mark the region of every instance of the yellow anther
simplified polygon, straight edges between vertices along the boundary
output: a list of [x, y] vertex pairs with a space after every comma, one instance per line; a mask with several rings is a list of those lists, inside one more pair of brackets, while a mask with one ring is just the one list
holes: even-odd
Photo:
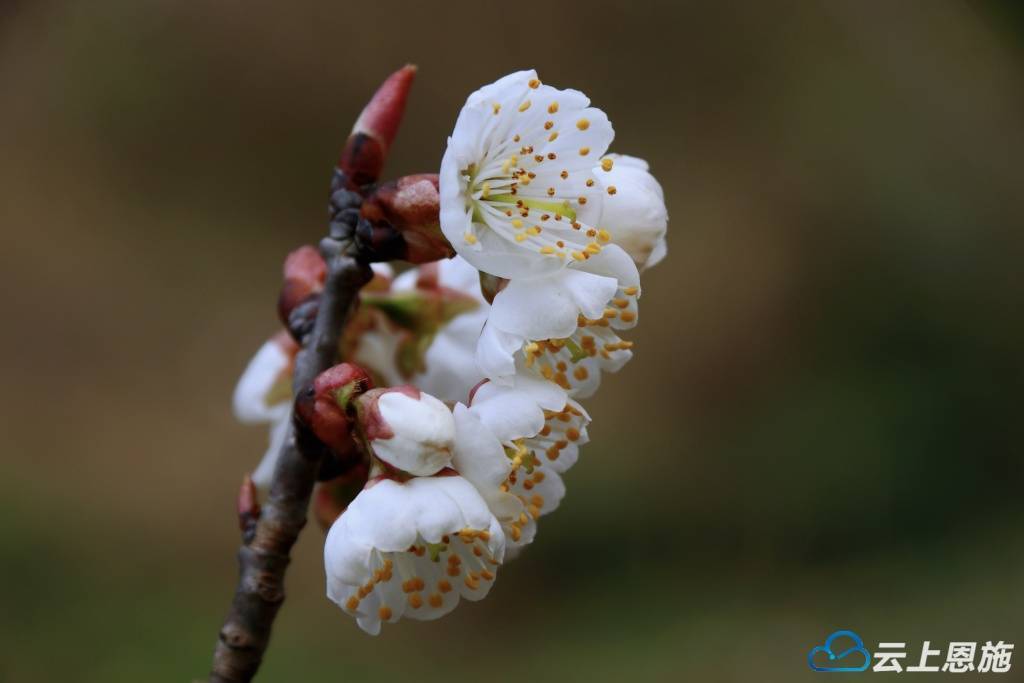
[[578, 198], [578, 203], [581, 205], [585, 205], [588, 201], [586, 197], [582, 196]]
[[636, 314], [631, 311], [623, 311], [620, 316], [620, 319], [624, 322], [628, 323], [633, 322], [636, 318]]
[[540, 248], [540, 253], [542, 254], [549, 255], [554, 253], [554, 248], [546, 245]]
[[567, 170], [562, 170], [560, 174], [560, 176], [563, 180], [568, 178], [569, 174]]
[[472, 245], [477, 243], [477, 237], [472, 233], [467, 232], [464, 236], [465, 243]]
[[615, 309], [611, 308], [605, 308], [603, 315], [605, 319], [611, 319], [617, 317], [619, 313]]
[[378, 614], [381, 620], [384, 621], [390, 620], [392, 616], [392, 610], [387, 606], [383, 606], [379, 608]]
[[613, 166], [613, 160], [610, 158], [605, 158], [601, 160], [601, 166], [604, 171], [608, 172], [612, 170]]
[[557, 158], [557, 154], [554, 152], [549, 152], [546, 157], [550, 160], [554, 160]]
[[460, 575], [461, 570], [459, 565], [450, 565], [446, 571], [447, 575], [452, 577], [456, 577]]
[[441, 594], [437, 593], [433, 593], [428, 597], [428, 601], [431, 607], [436, 608], [440, 608], [443, 603], [443, 599]]
[[537, 89], [541, 83], [540, 80], [536, 79], [532, 79], [528, 82], [528, 86], [532, 89]]
[[442, 593], [447, 593], [451, 591], [452, 587], [449, 581], [443, 579], [437, 582], [437, 589]]
[[611, 236], [608, 230], [604, 229], [599, 229], [597, 232], [597, 236], [598, 240], [603, 242], [607, 242], [611, 240]]
[[582, 252], [578, 251], [572, 251], [571, 254], [574, 260], [581, 261], [586, 259], [587, 258]]
[[521, 537], [521, 530], [519, 526], [513, 524], [510, 530], [510, 534], [514, 541], [519, 541]]
[[532, 505], [527, 507], [529, 514], [535, 519], [540, 516], [540, 509], [537, 507]]
[[493, 113], [494, 115], [498, 115], [500, 111], [501, 107], [501, 103], [493, 103], [492, 105]]
[[551, 133], [548, 138], [549, 142], [553, 142], [554, 141], [558, 138], [559, 134], [557, 131]]
[[551, 187], [550, 186], [547, 190], [548, 197], [549, 196], [554, 196], [555, 192], [555, 188]]
[[542, 230], [539, 226], [534, 225], [526, 229], [525, 233], [529, 235], [536, 236], [541, 234]]
[[552, 102], [549, 106], [547, 110], [550, 114], [553, 114], [557, 112], [559, 108], [559, 106], [557, 102]]
[[617, 298], [612, 300], [612, 304], [620, 309], [624, 309], [628, 307], [630, 302], [626, 299]]
[[359, 607], [360, 599], [354, 595], [351, 595], [346, 602], [346, 608], [352, 611], [356, 610]]
[[597, 242], [592, 242], [585, 246], [585, 251], [589, 253], [594, 254], [600, 253], [602, 248]]
[[544, 128], [545, 130], [549, 130], [554, 126], [554, 122], [550, 120], [544, 123]]
[[520, 513], [518, 520], [520, 524], [521, 525], [525, 525], [529, 523], [529, 520], [525, 513]]
[[464, 579], [465, 586], [471, 590], [476, 590], [480, 587], [478, 581], [474, 579], [470, 576], [466, 576], [465, 581]]
[[590, 148], [588, 147], [581, 147], [579, 150], [579, 154], [582, 156], [587, 156], [590, 152]]
[[486, 581], [490, 581], [494, 579], [495, 575], [488, 570], [484, 569], [480, 571], [480, 577]]
[[528, 110], [529, 109], [531, 105], [531, 101], [530, 100], [526, 100], [521, 104], [519, 105], [518, 110], [520, 112], [524, 112]]
[[623, 290], [624, 294], [628, 296], [633, 296], [637, 294], [640, 289], [636, 286], [630, 286]]
[[609, 185], [606, 190], [609, 195], [615, 195], [617, 192], [617, 188], [613, 185]]
[[524, 233], [519, 233], [514, 236], [514, 240], [521, 243], [522, 242], [527, 239], [527, 235]]
[[591, 178], [589, 179], [587, 179], [585, 183], [587, 187], [591, 187], [593, 186], [595, 181]]
[[588, 378], [589, 374], [587, 368], [581, 365], [580, 364], [573, 372], [573, 376], [579, 381], [584, 381]]
[[418, 593], [412, 593], [408, 599], [408, 603], [413, 609], [417, 609], [421, 607], [423, 603], [421, 595]]
[[513, 227], [518, 229], [523, 227], [523, 221], [519, 219], [512, 219], [511, 223]]
[[489, 183], [484, 182], [481, 187], [481, 199], [485, 199], [489, 198], [491, 188]]
[[581, 118], [576, 122], [576, 126], [579, 130], [584, 131], [588, 129], [590, 125], [589, 120], [585, 118]]
[[566, 430], [566, 437], [571, 441], [576, 442], [580, 437], [580, 432], [575, 428], [570, 428]]

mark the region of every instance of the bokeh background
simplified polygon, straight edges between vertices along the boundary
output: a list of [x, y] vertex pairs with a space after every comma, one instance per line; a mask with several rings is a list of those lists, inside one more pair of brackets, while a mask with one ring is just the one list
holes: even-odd
[[[274, 325], [281, 257], [324, 231], [326, 185], [337, 152], [362, 104], [385, 75], [407, 61], [422, 68], [388, 174], [435, 170], [457, 111], [470, 91], [514, 69], [535, 66], [549, 84], [582, 89], [611, 116], [618, 132], [613, 150], [646, 157], [665, 187], [671, 218], [669, 259], [646, 275], [636, 359], [591, 401], [593, 443], [568, 477], [569, 495], [528, 552], [505, 571], [490, 597], [435, 623], [402, 623], [373, 640], [324, 598], [320, 530], [310, 526], [299, 542], [262, 680], [810, 681], [805, 653], [836, 628], [854, 628], [868, 641], [906, 640], [915, 659], [921, 640], [1024, 640], [1024, 423], [1019, 412], [1024, 385], [1024, 175], [1024, 15], [1018, 2], [611, 2], [515, 4], [300, 1], [294, 3], [7, 0], [0, 6], [0, 197], [3, 390], [0, 394], [0, 681], [186, 681], [203, 677], [236, 580], [234, 497], [241, 474], [258, 462], [267, 433], [235, 424], [228, 408], [234, 380]], [[1024, 680], [1024, 660], [1007, 679]]]

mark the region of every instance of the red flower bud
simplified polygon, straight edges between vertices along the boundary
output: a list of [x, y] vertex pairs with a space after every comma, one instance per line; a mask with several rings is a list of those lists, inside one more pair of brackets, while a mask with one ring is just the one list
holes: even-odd
[[404, 112], [405, 103], [416, 72], [416, 66], [406, 65], [388, 77], [373, 96], [360, 115], [342, 152], [338, 166], [346, 176], [350, 188], [355, 189], [374, 182], [379, 178], [389, 149], [395, 137]]
[[316, 314], [316, 298], [323, 289], [327, 274], [327, 266], [317, 249], [306, 244], [290, 253], [284, 262], [284, 282], [278, 300], [278, 315], [282, 324], [298, 338], [302, 336], [300, 328], [306, 327], [299, 321], [292, 320], [293, 314], [300, 307], [304, 314], [297, 317], [304, 318], [309, 326]]
[[357, 449], [352, 437], [351, 403], [356, 397], [372, 387], [372, 381], [366, 371], [354, 364], [342, 363], [331, 368], [318, 375], [311, 386], [299, 394], [295, 404], [295, 414], [302, 424], [309, 428], [318, 439], [327, 446], [342, 460], [357, 454]]
[[[417, 174], [400, 178], [381, 185], [364, 200], [361, 211], [361, 229], [368, 223], [372, 231], [370, 242], [371, 250], [380, 250], [379, 244], [387, 244], [398, 253], [386, 255], [413, 263], [425, 263], [453, 256], [455, 251], [441, 232], [439, 218], [438, 178], [436, 174]], [[399, 246], [393, 246], [396, 238], [400, 238]]]

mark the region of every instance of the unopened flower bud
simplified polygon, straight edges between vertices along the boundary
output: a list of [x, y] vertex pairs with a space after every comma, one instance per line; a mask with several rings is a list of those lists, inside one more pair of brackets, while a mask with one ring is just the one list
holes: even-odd
[[666, 237], [668, 215], [661, 186], [648, 169], [648, 165], [644, 160], [626, 155], [608, 154], [594, 170], [594, 176], [605, 193], [599, 225], [608, 231], [611, 241], [624, 249], [633, 259], [638, 268], [642, 269], [655, 265], [667, 254]]
[[438, 399], [411, 386], [399, 386], [368, 391], [357, 399], [358, 414], [363, 434], [373, 454], [388, 465], [416, 476], [428, 476], [438, 472], [450, 463], [455, 434], [454, 418], [448, 407]]
[[379, 178], [388, 150], [395, 137], [404, 112], [405, 103], [416, 72], [416, 66], [407, 65], [388, 77], [380, 87], [360, 115], [342, 152], [338, 166], [345, 176], [350, 189], [355, 189], [374, 182]]
[[455, 251], [440, 230], [439, 209], [438, 178], [436, 174], [418, 174], [403, 177], [381, 185], [362, 204], [360, 228], [356, 231], [359, 237], [372, 252], [380, 252], [381, 259], [399, 259], [414, 263], [426, 263], [453, 256]]
[[295, 414], [298, 421], [308, 429], [339, 458], [344, 459], [357, 453], [356, 445], [352, 438], [352, 422], [350, 416], [353, 400], [373, 385], [367, 372], [355, 364], [343, 363], [330, 368], [318, 375], [311, 386], [300, 393], [295, 402]]
[[326, 264], [316, 248], [308, 245], [299, 248], [289, 254], [284, 263], [284, 282], [278, 300], [278, 318], [295, 339], [300, 340], [311, 328], [316, 316], [319, 304], [319, 295], [323, 289], [327, 273]]

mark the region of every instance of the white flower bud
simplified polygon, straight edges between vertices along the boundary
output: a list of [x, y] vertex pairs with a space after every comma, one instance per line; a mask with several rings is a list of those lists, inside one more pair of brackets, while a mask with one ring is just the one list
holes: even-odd
[[449, 408], [438, 399], [411, 386], [403, 386], [371, 390], [359, 398], [358, 407], [361, 426], [368, 443], [375, 456], [392, 467], [417, 476], [429, 476], [448, 466], [451, 460], [455, 433], [454, 419]]
[[612, 243], [619, 245], [632, 257], [638, 268], [643, 269], [654, 265], [666, 255], [667, 249], [665, 238], [668, 218], [662, 188], [658, 182], [648, 171], [648, 164], [641, 159], [624, 155], [608, 154], [594, 170], [594, 176], [605, 192], [599, 225], [610, 233]]

